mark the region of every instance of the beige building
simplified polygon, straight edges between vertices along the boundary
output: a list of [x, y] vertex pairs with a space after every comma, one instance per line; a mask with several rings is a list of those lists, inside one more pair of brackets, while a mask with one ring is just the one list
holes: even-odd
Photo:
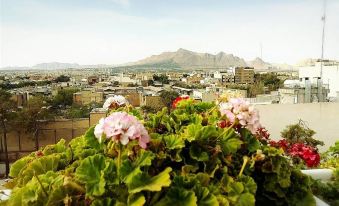
[[250, 67], [239, 67], [235, 68], [235, 83], [242, 84], [253, 84], [254, 82], [254, 68]]
[[78, 104], [81, 105], [86, 105], [91, 103], [92, 102], [101, 103], [104, 101], [104, 97], [103, 92], [99, 92], [90, 90], [84, 90], [86, 91], [77, 92], [73, 94], [73, 102]]

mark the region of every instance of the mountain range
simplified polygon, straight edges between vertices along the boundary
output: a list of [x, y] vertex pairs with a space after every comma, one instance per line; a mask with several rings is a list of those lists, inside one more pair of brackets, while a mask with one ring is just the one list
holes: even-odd
[[[250, 61], [246, 61], [242, 58], [235, 56], [232, 54], [227, 54], [223, 52], [220, 52], [216, 54], [205, 53], [201, 53], [195, 52], [180, 48], [176, 51], [172, 52], [164, 52], [158, 55], [153, 55], [144, 59], [138, 61], [120, 65], [117, 67], [144, 68], [161, 68], [163, 69], [178, 68], [190, 70], [195, 69], [213, 69], [233, 67], [244, 67], [246, 66], [253, 67], [257, 70], [274, 70], [272, 69], [283, 70], [291, 69], [294, 68], [290, 65], [284, 64], [275, 64], [266, 62], [259, 58], [258, 57]], [[116, 67], [116, 65], [107, 65], [103, 64], [95, 65], [80, 65], [76, 63], [66, 63], [53, 62], [49, 63], [43, 63], [35, 65], [31, 67], [12, 67], [0, 68], [3, 70], [14, 70], [33, 69], [48, 70], [73, 68], [77, 69], [84, 68], [99, 68]]]

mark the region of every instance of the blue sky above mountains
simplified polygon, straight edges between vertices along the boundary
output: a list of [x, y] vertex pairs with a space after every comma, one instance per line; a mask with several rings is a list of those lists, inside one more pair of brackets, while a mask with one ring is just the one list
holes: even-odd
[[[55, 61], [64, 62], [76, 62], [82, 64], [118, 64], [136, 60], [165, 51], [176, 51], [179, 47], [199, 52], [215, 53], [222, 51], [248, 59], [252, 59], [260, 55], [260, 42], [263, 46], [263, 57], [264, 61], [294, 63], [303, 58], [311, 57], [315, 58], [320, 57], [322, 16], [323, 9], [321, 0], [243, 0], [237, 1], [213, 0], [95, 0], [1, 0], [1, 66], [30, 66], [38, 63]], [[339, 0], [327, 0], [327, 15], [325, 57], [330, 58], [339, 58]]]

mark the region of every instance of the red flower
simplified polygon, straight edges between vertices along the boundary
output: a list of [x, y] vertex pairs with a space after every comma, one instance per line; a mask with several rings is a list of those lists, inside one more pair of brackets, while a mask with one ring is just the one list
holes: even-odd
[[218, 125], [218, 127], [222, 128], [229, 127], [233, 124], [229, 121], [225, 120], [220, 120], [222, 121], [219, 121], [217, 125]]
[[180, 96], [178, 97], [173, 101], [172, 106], [174, 108], [176, 108], [179, 102], [183, 100], [188, 100], [189, 98], [189, 96]]
[[36, 154], [37, 157], [41, 157], [44, 156], [43, 152], [41, 151], [37, 151]]
[[257, 129], [256, 134], [257, 138], [259, 139], [263, 139], [268, 140], [270, 136], [269, 132], [268, 131], [268, 130], [263, 127], [261, 127]]
[[316, 150], [316, 149], [310, 146], [306, 145], [305, 145], [302, 143], [294, 143], [288, 151], [289, 154], [293, 157], [298, 157], [302, 159], [306, 164], [309, 167], [314, 167], [318, 165], [319, 165], [320, 160], [320, 156]]
[[288, 149], [289, 145], [289, 143], [284, 139], [280, 140], [277, 142], [272, 140], [270, 142], [269, 140], [269, 144], [273, 147], [281, 148], [285, 151]]

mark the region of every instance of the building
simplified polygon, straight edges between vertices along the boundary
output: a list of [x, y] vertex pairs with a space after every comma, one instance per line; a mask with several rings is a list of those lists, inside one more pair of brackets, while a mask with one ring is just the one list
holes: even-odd
[[235, 83], [240, 84], [253, 84], [254, 82], [254, 68], [250, 67], [239, 67], [235, 68]]
[[[308, 66], [300, 67], [299, 70], [299, 77], [300, 81], [310, 80], [312, 85], [313, 84], [317, 84], [319, 83], [328, 85], [329, 89], [329, 95], [328, 93], [329, 98], [336, 98], [337, 94], [339, 90], [339, 62], [331, 61], [326, 61], [321, 62], [319, 61], [314, 63]], [[323, 64], [322, 67], [322, 75], [321, 74], [321, 63]], [[322, 77], [322, 82], [320, 82], [321, 78], [320, 79], [321, 75]]]
[[83, 91], [74, 93], [73, 96], [73, 102], [80, 105], [86, 105], [92, 103], [92, 102], [101, 103], [104, 101], [104, 97], [103, 92], [99, 92], [90, 90], [85, 90]]
[[[309, 80], [306, 80], [306, 82], [292, 87], [285, 87], [278, 90], [280, 98], [279, 104], [289, 104], [304, 103], [321, 102], [325, 102], [328, 96], [329, 89], [324, 85], [320, 88], [319, 89], [317, 84], [311, 84]], [[319, 93], [320, 91], [321, 95], [319, 97]]]
[[100, 80], [98, 76], [89, 76], [87, 79], [88, 84], [91, 85], [99, 82]]

